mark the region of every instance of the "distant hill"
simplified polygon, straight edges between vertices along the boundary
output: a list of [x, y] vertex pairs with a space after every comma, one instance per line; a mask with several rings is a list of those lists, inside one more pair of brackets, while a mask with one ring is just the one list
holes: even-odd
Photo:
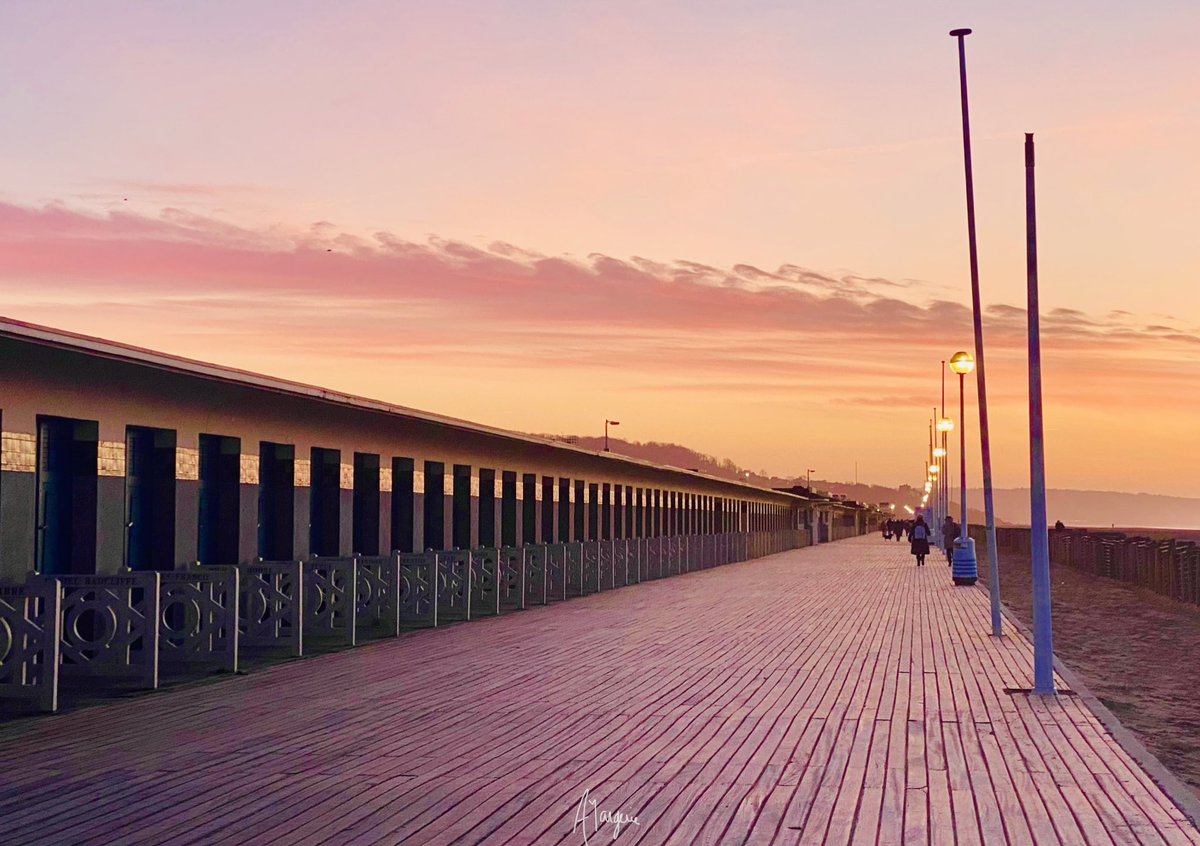
[[[1070, 527], [1087, 527], [1092, 528], [1132, 526], [1150, 528], [1200, 529], [1200, 499], [1140, 493], [1061, 489], [1052, 489], [1047, 492], [1048, 520], [1051, 524], [1060, 520]], [[998, 489], [994, 491], [995, 505], [998, 518], [1020, 525], [1028, 525], [1030, 518], [1029, 489]], [[982, 491], [972, 490], [971, 496], [982, 502]]]

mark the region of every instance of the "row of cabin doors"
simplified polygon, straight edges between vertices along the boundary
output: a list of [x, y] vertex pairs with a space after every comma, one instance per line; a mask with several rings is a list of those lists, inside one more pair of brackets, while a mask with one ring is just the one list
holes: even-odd
[[[35, 564], [38, 571], [49, 575], [90, 574], [96, 571], [98, 511], [101, 480], [98, 429], [96, 421], [41, 416], [38, 420], [35, 534]], [[167, 570], [175, 567], [176, 503], [176, 432], [145, 427], [127, 428], [124, 479], [123, 548], [125, 565], [134, 570]], [[202, 563], [231, 564], [238, 560], [240, 441], [234, 437], [200, 436], [198, 556]]]
[[[35, 555], [37, 570], [47, 574], [91, 574], [96, 570], [97, 513], [100, 482], [97, 422], [44, 416], [38, 420], [37, 499]], [[124, 562], [133, 570], [165, 570], [175, 566], [176, 510], [176, 432], [164, 429], [129, 427], [126, 434], [124, 525]], [[198, 559], [205, 564], [233, 564], [239, 560], [241, 441], [233, 436], [201, 435], [199, 439], [199, 496]], [[295, 446], [265, 442], [260, 444], [257, 538], [258, 554], [268, 560], [291, 560], [295, 546]], [[310, 551], [318, 555], [337, 555], [340, 545], [341, 479], [340, 451], [314, 447], [311, 461]], [[379, 552], [379, 455], [354, 454], [353, 546], [365, 555]], [[492, 508], [495, 471], [481, 471], [479, 542], [514, 545], [518, 521], [516, 473], [503, 472], [501, 518], [496, 522]], [[393, 547], [410, 552], [413, 544], [413, 464], [410, 458], [392, 461], [396, 485], [392, 506]], [[471, 468], [454, 464], [452, 543], [465, 549], [471, 542]], [[423, 527], [430, 546], [440, 546], [445, 518], [443, 497], [433, 496], [425, 500]], [[559, 508], [558, 537], [584, 537], [584, 508]], [[584, 502], [584, 482], [560, 479], [559, 501]], [[427, 490], [443, 490], [445, 468], [439, 463], [425, 463]], [[549, 534], [554, 478], [543, 478], [545, 533]], [[534, 537], [535, 515], [528, 504], [521, 515], [525, 537]], [[536, 502], [536, 477], [523, 479], [525, 503]], [[596, 526], [598, 501], [593, 484], [591, 524]]]

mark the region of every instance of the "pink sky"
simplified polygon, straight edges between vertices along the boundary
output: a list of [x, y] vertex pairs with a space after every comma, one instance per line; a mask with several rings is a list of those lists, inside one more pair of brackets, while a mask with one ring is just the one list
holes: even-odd
[[8, 2], [0, 11], [5, 120], [0, 156], [8, 177], [0, 201], [0, 269], [7, 315], [528, 431], [595, 432], [612, 416], [632, 440], [671, 440], [773, 472], [818, 475], [894, 483], [919, 481], [926, 419], [936, 398], [938, 361], [970, 342], [954, 45], [946, 30], [969, 24], [981, 251], [999, 485], [1026, 482], [1021, 132], [1037, 131], [1050, 480], [1052, 485], [1195, 494], [1200, 377], [1196, 134], [1195, 6], [1165, 2], [1140, 5], [1136, 18], [1121, 4], [950, 3], [809, 5], [758, 3], [255, 3], [167, 4]]

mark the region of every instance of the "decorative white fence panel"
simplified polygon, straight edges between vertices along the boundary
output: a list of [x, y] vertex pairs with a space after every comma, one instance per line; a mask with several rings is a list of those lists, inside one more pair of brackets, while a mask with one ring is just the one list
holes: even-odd
[[598, 541], [598, 563], [599, 569], [598, 582], [600, 590], [611, 590], [618, 586], [615, 577], [614, 542], [610, 540]]
[[582, 596], [589, 592], [586, 585], [584, 544], [580, 542], [566, 543], [568, 596], [575, 597]]
[[630, 557], [631, 541], [627, 539], [621, 539], [613, 541], [614, 578], [617, 586], [627, 586], [632, 584], [630, 573]]
[[498, 581], [499, 596], [498, 603], [499, 611], [524, 609], [526, 603], [525, 566], [523, 547], [503, 547], [497, 551]]
[[160, 575], [157, 571], [104, 576], [65, 575], [56, 577], [62, 586], [61, 671], [63, 675], [89, 675], [132, 680], [149, 689], [158, 688]]
[[547, 599], [553, 601], [564, 600], [568, 598], [568, 561], [567, 544], [557, 543], [545, 546], [546, 584]]
[[468, 619], [487, 615], [500, 615], [502, 593], [499, 550], [494, 548], [473, 549], [469, 554], [470, 574], [470, 614]]
[[0, 698], [19, 700], [43, 711], [57, 711], [61, 632], [61, 585], [57, 579], [31, 576], [24, 585], [0, 585]]
[[524, 569], [525, 589], [524, 593], [526, 605], [531, 604], [547, 604], [549, 600], [550, 584], [548, 569], [548, 549], [546, 545], [539, 544], [524, 547]]
[[[435, 551], [437, 575], [437, 615], [438, 623], [471, 619], [473, 594], [478, 593], [482, 596], [489, 587], [484, 585], [475, 586], [472, 565], [472, 552], [465, 550]], [[494, 568], [490, 575], [490, 590], [494, 598]]]
[[397, 553], [399, 578], [400, 623], [402, 627], [436, 627], [438, 623], [438, 593], [439, 583], [437, 554], [431, 553]]
[[239, 649], [239, 573], [236, 566], [221, 567], [196, 565], [186, 569], [160, 573], [160, 602], [159, 625], [160, 668], [185, 669], [195, 665], [212, 666], [234, 673], [238, 671]]
[[662, 566], [663, 554], [663, 538], [659, 537], [653, 537], [646, 540], [647, 548], [647, 556], [646, 577], [649, 579], [659, 579], [663, 577], [663, 570]]
[[601, 591], [600, 573], [599, 542], [591, 541], [582, 543], [583, 551], [583, 588], [585, 593], [592, 593]]
[[303, 562], [304, 582], [304, 628], [306, 636], [327, 637], [338, 637], [353, 647], [357, 641], [357, 582], [358, 570], [356, 558], [314, 558]]
[[240, 645], [241, 649], [287, 647], [293, 657], [303, 656], [303, 567], [300, 561], [261, 561], [238, 565], [240, 601]]
[[385, 556], [360, 556], [355, 559], [357, 563], [356, 588], [356, 623], [359, 628], [377, 632], [385, 636], [393, 637], [400, 635], [400, 582], [398, 552]]

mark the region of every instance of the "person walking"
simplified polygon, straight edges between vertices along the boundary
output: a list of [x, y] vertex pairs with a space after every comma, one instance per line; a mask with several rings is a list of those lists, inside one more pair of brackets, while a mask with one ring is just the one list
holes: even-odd
[[900, 541], [905, 535], [907, 530], [905, 521], [901, 520], [896, 522], [894, 537], [896, 541]]
[[960, 533], [960, 526], [954, 521], [952, 516], [947, 515], [943, 524], [942, 528], [944, 547], [948, 564], [952, 563], [954, 544]]
[[924, 566], [926, 556], [930, 553], [929, 536], [929, 529], [922, 515], [918, 515], [910, 530], [911, 544], [910, 551], [917, 559], [917, 566]]

